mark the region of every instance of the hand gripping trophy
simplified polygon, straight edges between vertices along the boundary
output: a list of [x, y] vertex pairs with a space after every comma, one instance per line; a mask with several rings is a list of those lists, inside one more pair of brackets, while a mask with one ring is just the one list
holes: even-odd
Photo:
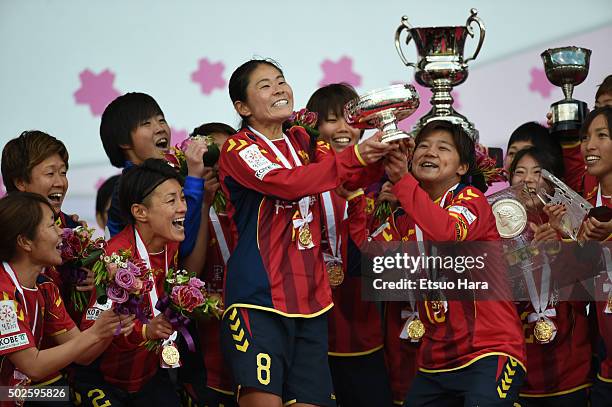
[[[485, 38], [485, 28], [483, 22], [477, 15], [477, 9], [471, 9], [471, 14], [468, 19], [465, 26], [427, 27], [412, 27], [408, 22], [408, 16], [402, 17], [402, 21], [395, 34], [395, 45], [398, 53], [404, 64], [415, 69], [415, 79], [420, 85], [431, 88], [433, 94], [431, 100], [432, 109], [424, 116], [420, 120], [415, 129], [417, 131], [432, 120], [443, 119], [461, 125], [471, 138], [478, 141], [477, 131], [472, 123], [453, 109], [453, 99], [451, 93], [452, 88], [464, 82], [468, 75], [468, 62], [475, 60], [479, 53]], [[407, 31], [406, 45], [413, 39], [417, 47], [418, 59], [416, 63], [409, 62], [402, 50], [400, 38], [403, 30]], [[479, 26], [479, 41], [473, 56], [469, 58], [464, 59], [464, 46], [467, 35], [474, 38], [473, 23]]]

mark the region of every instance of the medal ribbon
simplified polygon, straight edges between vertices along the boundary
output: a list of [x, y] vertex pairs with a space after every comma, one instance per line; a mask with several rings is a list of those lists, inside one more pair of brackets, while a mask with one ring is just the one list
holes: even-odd
[[406, 310], [405, 309], [401, 311], [401, 319], [406, 319], [405, 323], [400, 334], [400, 339], [409, 339], [416, 343], [420, 341], [417, 339], [413, 339], [409, 337], [407, 329], [409, 324], [414, 320], [420, 319], [418, 310], [416, 306], [416, 302], [413, 291], [409, 290], [408, 293], [409, 301], [412, 311]]
[[545, 319], [556, 316], [556, 312], [555, 308], [547, 309], [550, 295], [550, 284], [551, 268], [548, 261], [548, 257], [544, 254], [544, 263], [542, 267], [542, 277], [540, 287], [540, 293], [538, 294], [532, 270], [523, 270], [524, 277], [526, 282], [531, 303], [535, 311], [528, 316], [528, 322], [534, 322], [540, 319], [540, 318]]
[[[22, 298], [26, 316], [30, 317], [29, 316], [26, 297], [25, 297], [23, 288], [19, 282], [17, 278], [15, 273], [7, 262], [2, 262], [3, 266], [5, 270], [13, 282], [13, 283], [20, 294]], [[32, 334], [34, 337], [37, 324], [38, 310], [38, 301], [36, 301], [36, 305], [33, 324]]]
[[211, 206], [209, 210], [209, 215], [218, 244], [220, 249], [224, 264], [227, 265], [228, 260], [230, 256], [229, 248], [218, 216], [216, 212], [212, 206]]
[[[288, 169], [292, 169], [293, 167], [285, 156], [271, 140], [253, 128], [249, 126], [249, 129], [261, 140], [267, 144], [284, 166]], [[310, 212], [310, 195], [299, 199], [299, 207], [302, 220], [299, 226], [295, 226], [296, 222], [294, 219], [294, 227], [301, 228], [307, 226], [308, 223], [312, 221], [312, 216]], [[283, 139], [287, 145], [296, 167], [303, 166], [293, 146], [287, 136], [283, 133]], [[314, 248], [314, 243], [309, 246]]]
[[[341, 263], [342, 263], [341, 255], [340, 257], [339, 252], [340, 242], [341, 238], [337, 236], [334, 207], [330, 192], [327, 191], [322, 194], [323, 202], [323, 208], [325, 215], [326, 227], [329, 245], [331, 250], [331, 256], [327, 253], [323, 254], [325, 262], [335, 261]], [[344, 202], [344, 216], [343, 220], [347, 218], [347, 212], [348, 202]]]
[[[149, 255], [145, 245], [136, 228], [134, 228], [135, 232], [136, 248], [140, 258], [144, 261], [148, 269], [152, 270]], [[159, 298], [158, 295], [154, 277], [152, 272], [150, 275], [150, 279], [153, 283], [153, 287], [149, 292], [149, 298], [151, 303], [151, 307], [154, 317], [158, 316], [160, 312], [156, 307]], [[168, 270], [167, 246], [164, 247], [165, 259], [165, 270], [164, 279], [167, 274]]]
[[[425, 254], [424, 237], [421, 229], [415, 221], [415, 233], [420, 254], [426, 255]], [[447, 190], [445, 194], [442, 197], [439, 202], [439, 206], [444, 209], [445, 202], [448, 195], [452, 191], [456, 189], [459, 185], [459, 182]], [[443, 300], [444, 312], [448, 311], [448, 302]], [[431, 255], [434, 256], [436, 255], [436, 251], [434, 247], [432, 247], [432, 251]], [[435, 272], [432, 272], [431, 278], [435, 279], [437, 276]]]

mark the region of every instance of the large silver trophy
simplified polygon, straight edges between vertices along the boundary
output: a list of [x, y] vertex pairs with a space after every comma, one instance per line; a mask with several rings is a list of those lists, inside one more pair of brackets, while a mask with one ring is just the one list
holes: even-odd
[[344, 108], [344, 114], [346, 122], [353, 127], [363, 129], [370, 129], [377, 128], [384, 132], [381, 141], [386, 143], [410, 137], [410, 135], [397, 128], [397, 122], [402, 120], [411, 115], [419, 107], [419, 95], [413, 86], [408, 84], [400, 84], [384, 88], [374, 90], [362, 95], [358, 98], [347, 103]]
[[[478, 134], [473, 124], [468, 121], [466, 117], [456, 112], [453, 108], [453, 98], [451, 94], [453, 87], [463, 83], [468, 75], [468, 63], [477, 57], [484, 41], [485, 35], [485, 28], [483, 22], [477, 15], [477, 9], [471, 9], [471, 14], [468, 19], [465, 26], [427, 27], [412, 27], [408, 22], [408, 16], [403, 16], [395, 35], [395, 45], [398, 53], [404, 64], [415, 69], [415, 79], [420, 85], [431, 88], [433, 94], [431, 100], [432, 109], [424, 116], [420, 120], [416, 127], [417, 130], [432, 120], [444, 119], [461, 125], [474, 140], [478, 140]], [[413, 39], [417, 47], [418, 59], [416, 63], [409, 62], [402, 50], [400, 38], [403, 30], [407, 31], [406, 45]], [[464, 46], [467, 35], [474, 38], [473, 23], [479, 26], [479, 42], [472, 57], [464, 58]]]
[[551, 104], [552, 120], [551, 133], [563, 140], [576, 140], [578, 131], [588, 111], [586, 103], [572, 98], [573, 88], [583, 82], [588, 75], [591, 51], [589, 49], [570, 46], [560, 48], [548, 49], [541, 54], [548, 80], [556, 86], [562, 87], [565, 99]]

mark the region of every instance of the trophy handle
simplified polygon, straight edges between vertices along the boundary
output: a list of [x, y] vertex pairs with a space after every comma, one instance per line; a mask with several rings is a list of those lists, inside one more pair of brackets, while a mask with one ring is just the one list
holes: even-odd
[[416, 68], [416, 64], [408, 61], [403, 52], [401, 48], [401, 42], [400, 40], [401, 32], [405, 29], [407, 32], [406, 44], [408, 44], [412, 38], [410, 31], [411, 27], [412, 28], [408, 22], [408, 16], [403, 16], [401, 21], [401, 25], [397, 29], [395, 35], [395, 46], [398, 53], [403, 63], [407, 66], [411, 67]]
[[479, 29], [479, 41], [473, 56], [465, 60], [464, 63], [468, 63], [470, 61], [475, 60], [478, 55], [480, 51], [485, 38], [485, 28], [484, 24], [481, 19], [477, 15], [478, 11], [474, 8], [470, 10], [471, 14], [466, 23], [466, 27], [469, 35], [474, 38], [474, 33], [473, 29], [471, 25], [474, 21], [478, 25]]

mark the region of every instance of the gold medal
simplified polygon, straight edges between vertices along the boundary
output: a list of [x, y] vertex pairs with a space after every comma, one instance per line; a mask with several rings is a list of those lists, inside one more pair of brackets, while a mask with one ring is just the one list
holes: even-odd
[[407, 333], [411, 340], [417, 341], [421, 339], [424, 335], [425, 329], [424, 325], [420, 319], [416, 318], [409, 322], [406, 328]]
[[180, 354], [178, 350], [174, 344], [170, 344], [168, 345], [164, 345], [162, 349], [161, 356], [164, 363], [169, 366], [172, 367], [178, 364], [180, 360]]
[[534, 331], [534, 336], [539, 343], [549, 343], [552, 339], [556, 330], [556, 327], [552, 321], [548, 319], [542, 318], [535, 322]]
[[307, 225], [303, 225], [299, 230], [299, 240], [300, 244], [304, 247], [310, 247], [313, 243], [313, 241], [312, 234]]
[[329, 282], [331, 287], [336, 287], [343, 283], [344, 278], [344, 274], [343, 269], [341, 264], [336, 262], [328, 262], [326, 266]]
[[607, 311], [612, 312], [612, 295], [609, 295], [608, 299], [607, 300]]

